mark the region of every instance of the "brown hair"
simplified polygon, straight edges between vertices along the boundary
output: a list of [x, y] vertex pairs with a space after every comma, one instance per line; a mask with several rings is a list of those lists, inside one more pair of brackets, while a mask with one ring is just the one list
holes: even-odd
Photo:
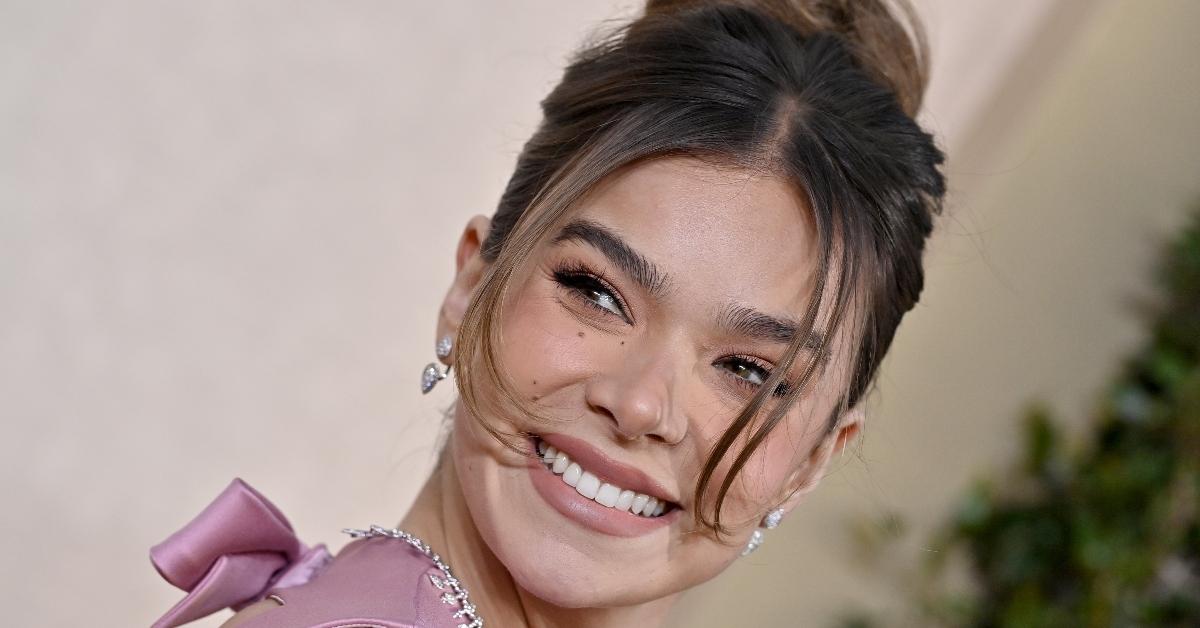
[[[838, 418], [864, 396], [904, 314], [915, 305], [923, 286], [922, 253], [946, 188], [939, 168], [944, 155], [913, 119], [925, 88], [926, 54], [920, 27], [906, 4], [897, 18], [881, 0], [760, 0], [724, 1], [649, 0], [644, 15], [598, 38], [573, 56], [560, 82], [541, 103], [543, 120], [522, 151], [496, 211], [481, 254], [490, 264], [465, 314], [455, 350], [461, 401], [493, 436], [515, 448], [506, 435], [482, 418], [485, 406], [503, 415], [544, 417], [518, 397], [497, 361], [502, 304], [510, 281], [525, 260], [594, 185], [617, 170], [651, 158], [686, 155], [740, 168], [769, 171], [792, 181], [810, 206], [819, 241], [817, 282], [799, 332], [776, 367], [711, 450], [695, 489], [697, 521], [721, 535], [721, 508], [737, 473], [804, 391], [829, 347], [823, 345], [804, 366], [800, 379], [781, 397], [772, 395], [818, 324], [818, 312], [830, 289], [832, 308], [826, 322], [826, 343], [852, 310], [853, 364], [848, 388], [824, 426], [826, 435], [836, 428]], [[712, 516], [705, 515], [705, 495], [720, 462], [739, 439], [744, 440], [712, 503]], [[476, 378], [489, 379], [496, 394], [482, 395]]]

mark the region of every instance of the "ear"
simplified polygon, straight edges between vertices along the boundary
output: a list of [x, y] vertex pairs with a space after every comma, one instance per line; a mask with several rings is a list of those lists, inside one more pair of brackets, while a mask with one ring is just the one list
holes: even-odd
[[455, 261], [456, 275], [440, 307], [437, 326], [437, 339], [447, 335], [456, 336], [474, 291], [483, 276], [488, 264], [481, 256], [482, 246], [490, 230], [490, 218], [477, 214], [468, 221], [461, 235], [456, 250]]
[[789, 496], [780, 506], [788, 513], [799, 504], [819, 484], [834, 454], [844, 451], [844, 447], [861, 431], [865, 418], [862, 402], [845, 412], [839, 420], [837, 427], [816, 446], [805, 463], [792, 474], [787, 485]]

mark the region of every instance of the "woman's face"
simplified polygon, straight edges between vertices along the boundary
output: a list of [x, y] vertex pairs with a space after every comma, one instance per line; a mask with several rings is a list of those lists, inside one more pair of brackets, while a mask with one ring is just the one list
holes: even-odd
[[[512, 284], [504, 306], [499, 363], [518, 393], [554, 422], [480, 417], [505, 432], [537, 434], [525, 447], [553, 446], [566, 457], [556, 465], [520, 456], [498, 443], [458, 403], [452, 455], [473, 520], [484, 539], [523, 590], [562, 607], [619, 606], [659, 599], [710, 579], [734, 561], [765, 512], [781, 505], [789, 507], [818, 480], [839, 433], [822, 438], [825, 421], [845, 387], [846, 343], [833, 338], [831, 361], [750, 460], [733, 485], [721, 514], [734, 533], [723, 543], [697, 525], [693, 494], [707, 454], [785, 351], [789, 330], [801, 317], [815, 280], [815, 234], [796, 190], [778, 179], [715, 167], [688, 157], [673, 157], [639, 163], [608, 178], [581, 201], [565, 228], [537, 249]], [[741, 442], [726, 456], [711, 485], [713, 495]], [[787, 380], [795, 383], [812, 352], [802, 355]], [[458, 280], [447, 302], [472, 286]], [[468, 264], [483, 265], [476, 252], [468, 251]], [[644, 504], [665, 501], [660, 515]], [[629, 512], [640, 504], [651, 516]], [[858, 422], [840, 434], [849, 438]]]

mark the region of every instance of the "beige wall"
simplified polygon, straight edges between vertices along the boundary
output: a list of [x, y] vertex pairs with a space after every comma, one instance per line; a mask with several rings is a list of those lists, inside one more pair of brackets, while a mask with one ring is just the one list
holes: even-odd
[[[144, 551], [197, 511], [236, 474], [278, 502], [306, 540], [342, 545], [340, 527], [399, 520], [430, 463], [446, 386], [427, 399], [416, 393], [418, 368], [432, 356], [435, 306], [449, 280], [456, 232], [471, 213], [490, 211], [537, 116], [536, 106], [589, 26], [629, 12], [634, 2], [397, 3], [393, 2], [0, 2], [0, 459], [5, 510], [0, 573], [9, 625], [145, 625], [179, 596], [152, 571]], [[1178, 221], [1183, 203], [1200, 192], [1194, 173], [1200, 151], [1198, 46], [1187, 30], [1200, 21], [1200, 5], [1185, 1], [1066, 3], [1068, 20], [1041, 1], [960, 3], [923, 2], [940, 58], [927, 117], [959, 158], [949, 167], [956, 199], [929, 259], [928, 295], [902, 328], [885, 371], [861, 461], [841, 466], [760, 552], [695, 595], [677, 617], [679, 626], [815, 625], [850, 598], [882, 606], [891, 598], [887, 583], [850, 567], [844, 522], [849, 515], [900, 510], [920, 526], [932, 520], [976, 468], [1003, 460], [1013, 447], [1013, 417], [1020, 401], [1037, 392], [1068, 409], [1080, 408], [1139, 330], [1121, 302], [1141, 290], [1153, 239]], [[1025, 52], [1062, 50], [1061, 63], [1030, 63]], [[1031, 76], [1052, 77], [1043, 90]]]

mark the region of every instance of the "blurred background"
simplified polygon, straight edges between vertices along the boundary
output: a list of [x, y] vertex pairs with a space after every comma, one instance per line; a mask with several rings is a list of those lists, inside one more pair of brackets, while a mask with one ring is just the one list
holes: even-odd
[[[278, 503], [306, 541], [344, 545], [341, 527], [398, 522], [427, 472], [450, 386], [421, 397], [418, 372], [433, 356], [435, 311], [452, 275], [454, 243], [468, 216], [491, 211], [569, 53], [601, 22], [633, 15], [640, 4], [607, 0], [479, 2], [108, 2], [0, 0], [0, 497], [4, 504], [0, 574], [9, 626], [146, 626], [182, 596], [153, 572], [146, 550], [192, 517], [237, 475]], [[895, 617], [912, 603], [892, 568], [863, 568], [862, 531], [902, 521], [905, 532], [888, 554], [893, 567], [937, 550], [928, 541], [975, 479], [1022, 456], [1022, 409], [1036, 397], [1063, 416], [1067, 439], [1083, 440], [1099, 392], [1148, 332], [1128, 305], [1152, 292], [1152, 266], [1200, 193], [1200, 3], [1187, 0], [919, 0], [933, 52], [933, 78], [923, 119], [949, 154], [950, 203], [927, 257], [927, 292], [901, 327], [873, 398], [865, 438], [759, 552], [687, 597], [673, 626], [824, 626], [853, 609]], [[217, 626], [224, 614], [195, 625]]]

